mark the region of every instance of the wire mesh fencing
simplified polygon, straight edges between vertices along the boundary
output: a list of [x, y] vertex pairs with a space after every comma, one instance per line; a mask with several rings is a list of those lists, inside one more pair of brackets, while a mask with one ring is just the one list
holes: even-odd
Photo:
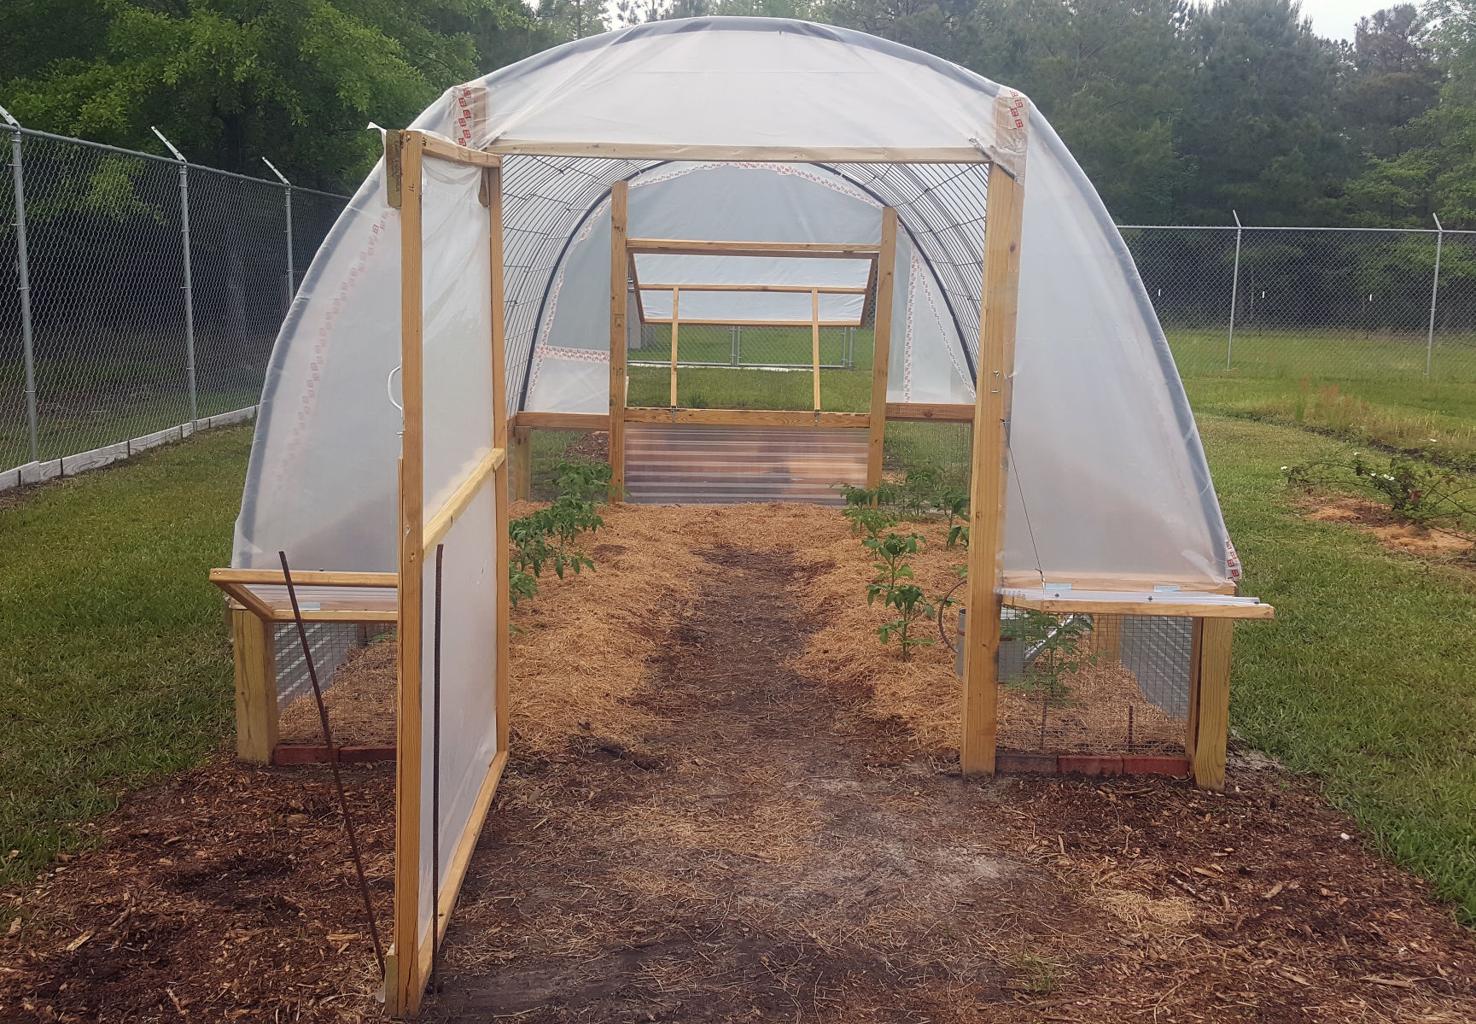
[[1062, 616], [1007, 608], [1002, 619], [999, 664], [999, 743], [1002, 748], [1028, 752], [1157, 755], [1178, 755], [1184, 752], [1193, 675], [1194, 620], [1190, 618], [1075, 614]]
[[1208, 228], [1138, 226], [1121, 229], [1184, 377], [1307, 381], [1311, 384], [1405, 381], [1476, 383], [1476, 232], [1447, 230], [1230, 227]]
[[[249, 412], [258, 400], [270, 351], [298, 280], [346, 199], [80, 140], [11, 127], [4, 136], [8, 167], [0, 184], [0, 255], [8, 279], [0, 292], [0, 472], [0, 487], [53, 476], [127, 455], [174, 430], [178, 437], [215, 416]], [[307, 213], [290, 220], [291, 203]]]

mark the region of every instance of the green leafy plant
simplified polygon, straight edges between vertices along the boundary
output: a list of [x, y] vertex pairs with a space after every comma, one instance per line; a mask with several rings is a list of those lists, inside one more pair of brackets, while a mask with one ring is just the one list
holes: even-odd
[[878, 627], [878, 637], [885, 646], [895, 637], [900, 648], [902, 660], [908, 660], [913, 647], [929, 646], [935, 643], [930, 637], [915, 635], [912, 628], [917, 622], [931, 618], [935, 613], [935, 606], [927, 600], [921, 587], [910, 583], [893, 586], [886, 594], [885, 603], [897, 612], [897, 617]]
[[891, 593], [902, 581], [913, 579], [913, 572], [907, 560], [911, 556], [917, 554], [924, 542], [924, 538], [916, 533], [904, 535], [890, 533], [883, 537], [869, 537], [861, 543], [878, 559], [872, 564], [877, 573], [867, 587], [867, 600], [869, 605], [881, 598], [885, 607], [888, 603]]
[[853, 534], [865, 533], [868, 538], [874, 539], [884, 530], [896, 525], [897, 518], [886, 510], [868, 505], [852, 505], [846, 507], [842, 514], [850, 521]]
[[1464, 515], [1476, 514], [1476, 509], [1466, 504], [1465, 497], [1473, 489], [1458, 474], [1402, 456], [1390, 457], [1386, 466], [1376, 466], [1355, 452], [1351, 465], [1354, 475], [1368, 484], [1390, 507], [1397, 516], [1413, 522], [1424, 523], [1456, 519]]
[[610, 467], [602, 462], [562, 461], [554, 468], [559, 494], [551, 504], [509, 522], [509, 540], [512, 546], [510, 573], [511, 600], [514, 605], [537, 596], [538, 579], [548, 567], [560, 578], [594, 568], [595, 562], [577, 545], [581, 535], [598, 530], [605, 523], [599, 512], [600, 501], [609, 493]]
[[1010, 684], [1020, 691], [1035, 696], [1040, 696], [1045, 707], [1069, 707], [1073, 699], [1066, 678], [1095, 659], [1085, 642], [1092, 629], [1090, 621], [1079, 614], [1060, 618], [1052, 614], [1030, 610], [1022, 610], [1018, 616], [1003, 621], [1001, 629], [1002, 636], [1024, 643], [1034, 654], [1022, 675]]

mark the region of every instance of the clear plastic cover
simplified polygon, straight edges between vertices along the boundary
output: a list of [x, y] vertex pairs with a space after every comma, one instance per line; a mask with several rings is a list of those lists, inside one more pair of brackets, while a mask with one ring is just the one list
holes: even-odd
[[[883, 204], [897, 208], [900, 223], [889, 398], [895, 401], [969, 401], [975, 376], [988, 174], [1009, 172], [1024, 184], [1025, 204], [1005, 559], [1007, 570], [1057, 577], [1127, 575], [1205, 588], [1230, 578], [1228, 541], [1196, 431], [1167, 344], [1124, 245], [1095, 192], [1050, 126], [1016, 94], [950, 63], [861, 33], [774, 19], [717, 18], [655, 23], [568, 44], [447, 92], [414, 125], [477, 147], [496, 140], [656, 145], [673, 155], [701, 145], [983, 149], [999, 165], [919, 163], [776, 164], [668, 162], [635, 158], [511, 156], [503, 164], [507, 253], [508, 402], [511, 409], [601, 413], [608, 409], [608, 194], [613, 181], [630, 180], [631, 235], [875, 243]], [[398, 358], [398, 219], [385, 207], [381, 174], [375, 171], [338, 223], [310, 270], [272, 356], [236, 541], [235, 564], [265, 566], [282, 546], [302, 565], [386, 570], [394, 565], [394, 495], [399, 416], [383, 391]], [[454, 218], [441, 235], [427, 227], [427, 254], [456, 242]], [[461, 365], [481, 359], [480, 343], [465, 342]], [[466, 217], [483, 219], [473, 198]]]
[[[428, 935], [433, 909], [447, 888], [450, 863], [471, 822], [476, 803], [496, 752], [497, 709], [495, 699], [497, 607], [494, 527], [496, 493], [489, 477], [441, 542], [444, 546], [440, 621], [440, 708], [439, 765], [434, 733], [436, 661], [435, 634], [435, 551], [428, 552], [424, 566], [422, 609], [424, 617], [421, 680], [422, 722], [421, 765], [420, 887], [419, 908], [422, 934]], [[438, 830], [440, 895], [431, 896], [433, 828]], [[432, 791], [436, 771], [439, 775], [439, 817], [434, 816]]]

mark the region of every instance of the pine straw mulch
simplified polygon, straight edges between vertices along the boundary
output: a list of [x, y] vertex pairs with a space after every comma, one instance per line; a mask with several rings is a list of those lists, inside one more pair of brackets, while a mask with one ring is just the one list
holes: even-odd
[[[481, 1020], [505, 1011], [524, 1021], [625, 1020], [1050, 1021], [1470, 1022], [1476, 1019], [1476, 945], [1416, 879], [1373, 856], [1307, 783], [1274, 771], [1233, 770], [1225, 797], [1162, 780], [1003, 779], [991, 784], [963, 783], [949, 754], [957, 707], [950, 654], [927, 648], [905, 666], [870, 633], [881, 613], [864, 605], [865, 555], [835, 510], [786, 507], [616, 508], [591, 544], [598, 570], [545, 587], [518, 616], [514, 650], [514, 751], [447, 946], [447, 991], [430, 1008], [444, 1019]], [[5, 916], [22, 923], [0, 939], [0, 1021], [358, 1020], [375, 1016], [373, 966], [325, 767], [249, 770], [222, 760], [131, 797], [99, 825], [96, 848], [56, 867]], [[392, 772], [381, 765], [347, 772], [383, 928], [389, 923]], [[956, 558], [937, 542], [916, 563], [932, 590]]]

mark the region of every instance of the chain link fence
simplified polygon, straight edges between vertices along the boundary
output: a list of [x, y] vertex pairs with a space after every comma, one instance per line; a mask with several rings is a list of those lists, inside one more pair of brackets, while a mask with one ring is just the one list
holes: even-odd
[[[0, 488], [90, 468], [208, 424], [247, 417], [255, 408], [275, 334], [319, 246], [348, 198], [12, 126], [5, 132], [6, 172], [0, 182], [0, 256], [7, 278], [0, 290]], [[1200, 385], [1249, 393], [1269, 381], [1319, 387], [1353, 381], [1392, 387], [1429, 382], [1441, 387], [1476, 383], [1476, 232], [1447, 230], [1131, 226], [1121, 228], [1193, 396]], [[683, 325], [679, 358], [683, 366], [803, 370], [812, 359], [808, 329]], [[821, 362], [828, 375], [870, 367], [870, 329], [824, 329]], [[656, 368], [670, 360], [670, 327], [648, 324], [632, 340], [631, 363], [650, 363], [652, 399], [661, 398]], [[715, 392], [692, 400], [728, 400], [725, 387], [703, 385]]]
[[207, 425], [245, 418], [255, 409], [274, 339], [302, 275], [347, 198], [13, 126], [4, 132], [7, 164], [0, 186], [0, 256], [7, 278], [0, 292], [0, 488], [89, 469]]
[[1129, 226], [1121, 228], [1173, 349], [1180, 372], [1186, 379], [1213, 378], [1302, 380], [1316, 386], [1342, 382], [1397, 382], [1476, 383], [1476, 232], [1448, 230]]

